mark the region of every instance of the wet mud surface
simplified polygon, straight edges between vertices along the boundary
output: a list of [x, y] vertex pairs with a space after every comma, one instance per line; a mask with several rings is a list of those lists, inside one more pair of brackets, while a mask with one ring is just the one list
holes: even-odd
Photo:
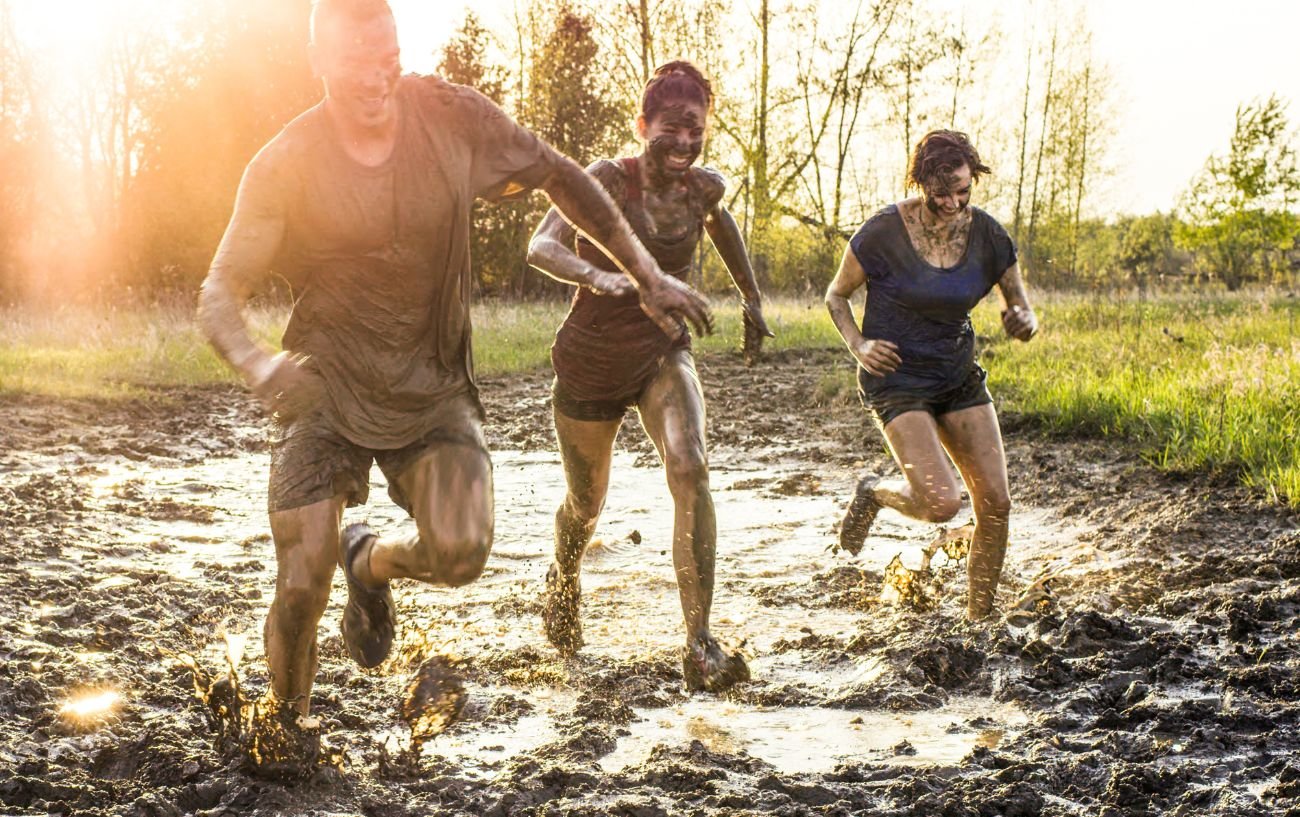
[[[1014, 417], [1004, 418], [1016, 509], [998, 608], [1007, 613], [1025, 589], [1044, 588], [1008, 621], [965, 624], [961, 534], [883, 514], [858, 559], [826, 551], [856, 476], [892, 467], [852, 396], [826, 386], [842, 355], [831, 351], [776, 355], [750, 370], [735, 356], [702, 357], [720, 542], [714, 632], [749, 655], [754, 681], [722, 695], [685, 693], [680, 675], [681, 620], [670, 557], [671, 503], [655, 456], [633, 417], [620, 436], [609, 500], [583, 573], [584, 650], [563, 660], [543, 638], [539, 616], [554, 510], [563, 493], [544, 372], [482, 382], [496, 475], [497, 538], [487, 572], [461, 590], [398, 583], [399, 642], [393, 658], [371, 672], [349, 662], [337, 632], [345, 592], [339, 575], [320, 630], [320, 668], [312, 713], [321, 721], [324, 761], [303, 781], [261, 780], [219, 737], [214, 709], [194, 689], [236, 667], [241, 688], [255, 695], [267, 685], [260, 630], [273, 587], [275, 557], [265, 522], [265, 430], [255, 406], [235, 388], [180, 392], [125, 404], [0, 398], [0, 814], [731, 815], [1300, 815], [1300, 534], [1295, 516], [1211, 475], [1159, 475], [1116, 444], [1047, 438]], [[462, 678], [465, 703], [456, 724], [415, 751], [400, 710], [412, 671], [438, 655]], [[409, 524], [375, 484], [370, 506], [347, 511], [385, 530]]]

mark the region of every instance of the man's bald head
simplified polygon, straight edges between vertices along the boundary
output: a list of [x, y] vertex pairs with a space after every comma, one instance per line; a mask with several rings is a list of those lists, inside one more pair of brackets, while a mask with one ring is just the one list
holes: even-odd
[[380, 18], [393, 18], [393, 13], [387, 0], [313, 0], [310, 21], [310, 39], [312, 44], [318, 44], [326, 28], [340, 23], [353, 28]]

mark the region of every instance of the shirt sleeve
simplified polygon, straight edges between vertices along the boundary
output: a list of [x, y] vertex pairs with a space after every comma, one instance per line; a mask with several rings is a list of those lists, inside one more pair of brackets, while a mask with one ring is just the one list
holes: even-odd
[[888, 276], [888, 266], [883, 257], [881, 243], [884, 218], [884, 210], [868, 218], [850, 240], [850, 248], [862, 268], [868, 283]]
[[550, 177], [561, 158], [560, 154], [530, 131], [516, 123], [493, 102], [476, 91], [466, 88], [464, 92], [467, 111], [475, 125], [470, 129], [474, 139], [470, 172], [472, 189], [476, 197], [492, 201], [517, 198], [538, 187]]

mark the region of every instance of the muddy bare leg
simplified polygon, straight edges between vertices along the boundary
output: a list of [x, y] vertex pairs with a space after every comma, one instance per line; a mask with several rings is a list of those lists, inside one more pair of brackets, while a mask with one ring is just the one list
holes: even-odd
[[638, 406], [643, 426], [654, 443], [665, 466], [667, 482], [675, 504], [673, 555], [688, 641], [697, 641], [709, 638], [708, 624], [713, 595], [716, 537], [716, 520], [709, 486], [708, 463], [704, 437], [705, 417], [702, 391], [689, 352], [674, 353], [664, 362], [659, 374], [648, 387]]
[[327, 604], [337, 556], [339, 527], [345, 500], [340, 496], [300, 508], [272, 513], [270, 519], [277, 557], [276, 588], [264, 629], [265, 645], [272, 691], [281, 701], [291, 702], [300, 714], [307, 715], [310, 705], [310, 694], [317, 669], [317, 625]]
[[967, 617], [972, 620], [983, 618], [992, 612], [1007, 545], [1011, 504], [1004, 449], [995, 410], [992, 405], [982, 405], [944, 415], [939, 418], [941, 438], [961, 473], [971, 495], [976, 524], [968, 559], [969, 584]]
[[879, 481], [872, 487], [876, 500], [884, 507], [891, 508], [910, 518], [938, 523], [948, 522], [960, 511], [961, 489], [940, 439], [938, 426], [934, 417], [925, 411], [911, 411], [898, 416], [885, 426], [884, 433], [895, 461], [904, 477]]
[[573, 419], [556, 410], [554, 414], [556, 433], [566, 476], [567, 493], [555, 515], [555, 561], [547, 577], [543, 616], [544, 629], [550, 642], [565, 655], [575, 653], [583, 644], [579, 614], [581, 561], [593, 534], [607, 494], [613, 443], [622, 420], [586, 421]]
[[398, 483], [411, 505], [418, 532], [415, 536], [374, 538], [356, 557], [353, 574], [366, 585], [376, 586], [393, 579], [406, 578], [450, 586], [462, 586], [476, 579], [485, 566], [493, 539], [493, 487], [491, 465], [486, 452], [474, 446], [457, 443], [445, 443], [433, 448], [399, 475]]

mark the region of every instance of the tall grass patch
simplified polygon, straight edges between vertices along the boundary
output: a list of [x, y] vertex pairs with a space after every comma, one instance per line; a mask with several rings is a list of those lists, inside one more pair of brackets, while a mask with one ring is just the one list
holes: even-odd
[[1058, 295], [1040, 303], [1041, 333], [1029, 345], [1008, 340], [1001, 330], [996, 305], [983, 304], [975, 316], [993, 391], [1009, 408], [1034, 418], [1055, 430], [1093, 434], [1129, 442], [1148, 460], [1166, 469], [1204, 468], [1238, 473], [1244, 483], [1300, 508], [1300, 341], [1295, 333], [1300, 321], [1300, 304], [1292, 297], [1168, 297], [1155, 301], [1119, 297], [1097, 298]]

